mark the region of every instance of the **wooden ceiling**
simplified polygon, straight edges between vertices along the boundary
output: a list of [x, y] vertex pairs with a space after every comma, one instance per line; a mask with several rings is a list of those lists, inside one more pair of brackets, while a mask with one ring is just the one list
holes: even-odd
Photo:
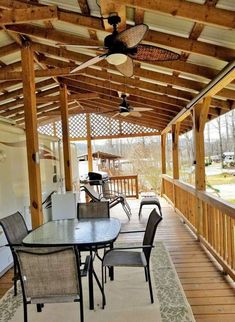
[[[154, 0], [146, 1], [138, 0], [98, 1], [92, 0], [48, 1], [0, 0], [0, 111], [0, 116], [8, 118], [23, 126], [24, 122], [23, 97], [21, 66], [21, 48], [24, 42], [30, 42], [34, 51], [38, 124], [44, 124], [59, 118], [59, 84], [67, 84], [69, 99], [69, 110], [71, 114], [91, 112], [105, 112], [113, 109], [115, 115], [121, 101], [120, 92], [129, 94], [128, 101], [131, 106], [150, 107], [151, 111], [143, 112], [141, 118], [128, 117], [124, 120], [161, 130], [213, 79], [225, 65], [235, 59], [235, 2], [228, 0], [198, 0], [193, 1], [171, 0]], [[169, 49], [181, 54], [181, 60], [169, 62], [134, 62], [134, 77], [127, 78], [118, 73], [113, 65], [108, 64], [106, 60], [73, 74], [69, 73], [74, 67], [98, 54], [97, 50], [62, 48], [56, 43], [83, 45], [95, 45], [102, 46], [104, 37], [110, 33], [110, 26], [100, 17], [107, 17], [109, 13], [116, 11], [121, 17], [120, 31], [135, 24], [146, 23], [150, 28], [142, 43], [154, 45]], [[209, 111], [209, 120], [235, 108], [235, 86], [234, 81], [221, 90], [213, 97]], [[190, 129], [193, 123], [188, 119], [182, 126], [183, 131]]]

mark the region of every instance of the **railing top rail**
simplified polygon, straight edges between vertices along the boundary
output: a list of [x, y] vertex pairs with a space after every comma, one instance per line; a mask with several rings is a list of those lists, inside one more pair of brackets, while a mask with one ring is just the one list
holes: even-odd
[[218, 197], [214, 196], [210, 193], [205, 191], [197, 191], [196, 188], [190, 185], [179, 180], [174, 180], [169, 176], [165, 174], [161, 175], [165, 180], [169, 181], [179, 187], [192, 194], [196, 196], [201, 200], [218, 209], [224, 213], [235, 219], [235, 205], [232, 204]]
[[120, 176], [110, 176], [110, 179], [131, 179], [136, 178], [139, 176], [137, 175], [122, 175]]

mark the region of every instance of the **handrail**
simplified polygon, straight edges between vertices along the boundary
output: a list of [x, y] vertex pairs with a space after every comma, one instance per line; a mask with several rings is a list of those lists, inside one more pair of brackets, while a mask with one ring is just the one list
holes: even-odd
[[215, 196], [208, 192], [198, 190], [191, 185], [163, 174], [162, 177], [162, 186], [163, 194], [173, 205], [177, 213], [183, 218], [185, 223], [192, 229], [197, 236], [198, 240], [203, 244], [222, 266], [224, 271], [230, 275], [235, 282], [235, 237], [234, 233], [235, 225], [235, 205], [229, 203]]

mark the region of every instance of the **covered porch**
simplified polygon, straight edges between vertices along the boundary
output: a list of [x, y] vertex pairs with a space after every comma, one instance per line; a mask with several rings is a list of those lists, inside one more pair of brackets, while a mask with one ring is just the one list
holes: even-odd
[[[158, 136], [161, 147], [156, 149], [161, 159], [161, 187], [159, 192], [163, 213], [163, 219], [157, 231], [156, 241], [163, 241], [169, 253], [196, 321], [212, 322], [233, 322], [235, 318], [235, 205], [215, 196], [206, 190], [204, 132], [206, 123], [234, 109], [235, 89], [234, 5], [230, 0], [208, 1], [184, 1], [172, 0], [172, 5], [160, 0], [146, 2], [140, 1], [79, 1], [70, 5], [65, 0], [58, 3], [51, 1], [0, 1], [2, 11], [0, 37], [1, 42], [0, 55], [0, 123], [15, 129], [24, 137], [28, 170], [27, 199], [33, 230], [49, 220], [43, 212], [43, 173], [39, 143], [40, 135], [46, 135], [54, 141], [59, 139], [62, 173], [60, 180], [62, 190], [69, 193], [79, 189], [79, 178], [74, 176], [71, 142], [87, 142], [88, 171], [92, 171], [92, 141], [97, 140], [121, 139]], [[112, 209], [111, 216], [118, 218], [125, 230], [141, 229], [146, 227], [150, 208], [143, 209], [143, 215], [139, 218], [139, 196], [138, 173], [111, 177], [114, 188], [128, 197], [132, 212], [130, 222], [119, 208]], [[122, 51], [104, 46], [105, 37], [116, 34], [117, 23], [110, 27], [106, 20], [107, 16], [121, 18], [120, 32], [139, 24], [146, 30], [139, 48], [134, 45], [135, 52]], [[179, 142], [180, 136], [192, 130], [194, 179], [191, 184], [184, 182], [180, 176], [181, 166]], [[12, 269], [0, 278], [0, 297], [12, 287]], [[142, 241], [142, 234], [121, 237], [119, 241], [133, 243]], [[124, 67], [111, 59], [120, 54], [125, 57]], [[13, 143], [9, 133], [0, 144], [11, 147]], [[56, 162], [60, 159], [44, 150], [44, 157]], [[57, 183], [57, 168], [53, 163], [53, 183]], [[3, 150], [0, 161], [4, 162], [6, 158]], [[100, 54], [108, 48], [107, 56]], [[169, 149], [168, 142], [169, 138], [173, 145]], [[9, 215], [3, 211], [0, 218]], [[71, 45], [79, 45], [75, 50]], [[148, 53], [144, 57], [144, 47]], [[168, 172], [168, 162], [172, 169]], [[17, 186], [19, 192], [23, 186]]]

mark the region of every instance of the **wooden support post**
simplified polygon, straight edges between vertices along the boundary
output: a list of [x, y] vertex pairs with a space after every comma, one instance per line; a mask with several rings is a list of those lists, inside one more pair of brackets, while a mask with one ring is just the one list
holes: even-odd
[[176, 122], [178, 123], [172, 125], [172, 151], [173, 169], [173, 178], [175, 179], [179, 179], [179, 160], [178, 145], [180, 129], [180, 122]]
[[[211, 97], [206, 97], [202, 103], [195, 106], [193, 111], [194, 139], [195, 171], [195, 185], [196, 191], [206, 191], [205, 172], [205, 161], [204, 138], [204, 131], [205, 125], [207, 118], [211, 100]], [[200, 236], [202, 229], [202, 221], [203, 213], [202, 204], [198, 197], [196, 200], [196, 209], [197, 221], [196, 225], [198, 237]]]
[[[161, 160], [162, 170], [162, 174], [166, 174], [166, 133], [163, 133], [161, 136]], [[163, 195], [165, 193], [164, 188], [164, 181], [162, 178], [161, 185], [161, 195]]]
[[175, 188], [176, 190], [176, 185], [174, 184], [174, 180], [178, 180], [179, 178], [179, 154], [178, 147], [180, 128], [180, 122], [176, 122], [178, 123], [172, 125], [172, 152], [173, 170], [173, 201], [175, 208], [176, 206], [176, 193]]
[[67, 90], [67, 86], [61, 83], [60, 88], [60, 94], [61, 114], [62, 129], [63, 139], [63, 147], [64, 163], [65, 183], [65, 187], [66, 191], [72, 191], [72, 179], [71, 162], [71, 158], [70, 143], [69, 134], [68, 113], [68, 109]]
[[91, 127], [90, 118], [90, 114], [86, 114], [86, 118], [87, 134], [87, 144], [88, 160], [88, 172], [93, 171], [92, 156], [92, 152], [91, 135]]
[[27, 151], [28, 173], [29, 186], [30, 200], [30, 206], [32, 225], [33, 229], [43, 224], [42, 202], [40, 170], [39, 149], [37, 126], [37, 116], [35, 88], [35, 77], [34, 69], [33, 52], [28, 41], [23, 46], [21, 50], [22, 64], [22, 75], [23, 87], [24, 105], [25, 121], [26, 141]]

